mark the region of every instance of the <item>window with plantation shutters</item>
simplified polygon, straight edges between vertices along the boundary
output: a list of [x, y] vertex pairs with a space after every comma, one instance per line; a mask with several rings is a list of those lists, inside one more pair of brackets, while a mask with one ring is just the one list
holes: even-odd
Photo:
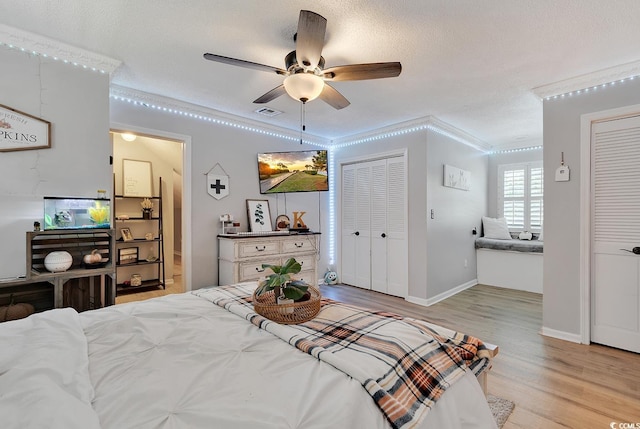
[[540, 232], [543, 221], [543, 169], [541, 161], [535, 163], [500, 165], [498, 169], [498, 217], [504, 217], [511, 231], [525, 231]]

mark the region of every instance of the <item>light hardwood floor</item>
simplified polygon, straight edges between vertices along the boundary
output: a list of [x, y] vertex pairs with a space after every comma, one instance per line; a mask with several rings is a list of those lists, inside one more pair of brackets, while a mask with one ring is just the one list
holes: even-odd
[[[320, 287], [323, 296], [348, 303], [422, 319], [469, 334], [499, 346], [500, 351], [494, 362], [489, 378], [488, 390], [491, 394], [515, 401], [516, 407], [503, 429], [526, 428], [581, 428], [588, 429], [609, 428], [611, 423], [640, 423], [640, 355], [599, 345], [582, 345], [546, 337], [539, 334], [542, 323], [542, 295], [481, 285], [475, 286], [430, 307], [422, 307], [391, 296], [344, 285], [324, 286]], [[117, 303], [182, 292], [181, 285], [168, 285], [166, 291], [154, 291], [118, 297]]]

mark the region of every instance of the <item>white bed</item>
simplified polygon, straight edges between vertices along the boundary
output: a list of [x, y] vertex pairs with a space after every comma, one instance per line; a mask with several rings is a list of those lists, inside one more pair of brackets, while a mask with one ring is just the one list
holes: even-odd
[[[360, 383], [332, 366], [296, 349], [281, 339], [201, 297], [186, 293], [136, 303], [124, 304], [78, 314], [73, 309], [59, 309], [33, 315], [26, 319], [0, 324], [0, 414], [3, 428], [119, 429], [134, 428], [323, 428], [390, 428], [389, 423]], [[496, 428], [482, 390], [472, 372], [468, 372], [445, 392], [418, 427], [438, 429]]]

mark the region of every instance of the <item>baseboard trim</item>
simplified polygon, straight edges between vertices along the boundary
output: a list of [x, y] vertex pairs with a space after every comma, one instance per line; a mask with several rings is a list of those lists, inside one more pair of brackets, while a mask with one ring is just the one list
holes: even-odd
[[563, 331], [556, 330], [545, 327], [541, 327], [540, 334], [544, 336], [550, 337], [567, 341], [580, 344], [582, 343], [582, 338], [580, 334], [575, 334]]
[[477, 279], [474, 279], [470, 281], [455, 287], [449, 290], [435, 296], [431, 298], [426, 299], [417, 297], [409, 296], [405, 297], [405, 300], [412, 303], [423, 306], [428, 307], [439, 302], [457, 294], [465, 290], [478, 284]]

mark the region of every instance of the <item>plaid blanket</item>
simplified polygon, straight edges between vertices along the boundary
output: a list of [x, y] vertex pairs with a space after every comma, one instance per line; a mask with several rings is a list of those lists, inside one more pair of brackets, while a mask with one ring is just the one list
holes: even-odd
[[210, 301], [270, 332], [299, 349], [331, 365], [360, 382], [379, 407], [393, 428], [413, 428], [419, 425], [431, 408], [447, 389], [470, 368], [477, 373], [489, 364], [490, 355], [481, 340], [421, 321], [386, 312], [377, 312], [323, 298], [320, 313], [313, 320], [297, 325], [282, 325], [267, 319], [254, 312], [251, 302], [256, 282], [196, 290], [191, 293]]

